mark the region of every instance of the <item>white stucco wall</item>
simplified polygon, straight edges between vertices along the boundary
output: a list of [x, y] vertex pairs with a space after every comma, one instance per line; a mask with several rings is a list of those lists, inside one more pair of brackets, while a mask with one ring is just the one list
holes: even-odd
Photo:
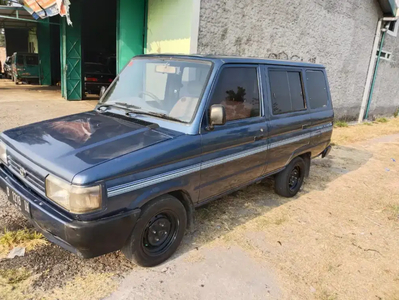
[[[309, 61], [324, 64], [328, 73], [336, 117], [346, 119], [356, 119], [359, 113], [378, 20], [383, 15], [377, 1], [367, 1], [349, 0], [345, 1], [327, 0], [284, 0], [274, 1], [252, 0], [201, 0], [198, 47], [199, 53], [262, 57]], [[372, 106], [372, 113], [390, 115], [399, 105], [399, 89], [396, 82], [399, 77], [399, 38], [387, 37], [385, 50], [392, 51], [394, 56], [391, 62], [383, 61], [378, 74], [378, 80]]]
[[148, 0], [148, 7], [147, 32], [147, 46], [146, 53], [176, 53], [189, 54], [190, 52], [191, 34], [191, 28], [193, 4], [193, 0]]

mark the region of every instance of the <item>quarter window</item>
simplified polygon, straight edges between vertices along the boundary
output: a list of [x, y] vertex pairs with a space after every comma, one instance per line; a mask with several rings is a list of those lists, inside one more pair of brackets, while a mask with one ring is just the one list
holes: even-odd
[[216, 86], [210, 105], [221, 104], [225, 107], [227, 121], [238, 120], [253, 117], [260, 116], [260, 109], [259, 92], [257, 71], [257, 67], [229, 67], [223, 69]]
[[307, 83], [307, 92], [309, 100], [310, 108], [314, 109], [326, 107], [328, 102], [328, 96], [326, 82], [324, 74], [322, 71], [306, 71]]
[[302, 85], [301, 72], [297, 71], [271, 70], [269, 73], [271, 89], [272, 103], [273, 114], [275, 115], [304, 110], [306, 107], [304, 98]]
[[24, 56], [17, 56], [16, 59], [16, 64], [19, 65], [24, 65]]

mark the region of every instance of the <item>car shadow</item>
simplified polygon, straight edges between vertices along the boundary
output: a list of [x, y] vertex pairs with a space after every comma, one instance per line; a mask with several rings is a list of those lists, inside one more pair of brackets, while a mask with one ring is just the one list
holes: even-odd
[[23, 89], [27, 91], [57, 91], [61, 92], [61, 87], [57, 86], [44, 86], [40, 85], [24, 84], [19, 84], [21, 85], [17, 85], [22, 89]]
[[237, 227], [246, 223], [258, 217], [266, 214], [273, 209], [285, 204], [299, 199], [304, 195], [313, 191], [323, 191], [330, 183], [341, 176], [352, 172], [358, 169], [369, 161], [372, 156], [369, 152], [350, 147], [340, 146], [335, 146], [329, 156], [323, 159], [319, 158], [312, 160], [310, 175], [305, 182], [298, 195], [292, 198], [285, 198], [278, 195], [274, 192], [274, 182], [273, 178], [266, 179], [260, 183], [249, 186], [244, 189], [219, 199], [197, 209], [194, 216], [195, 222], [191, 229], [186, 235], [183, 241], [183, 245], [174, 256], [175, 258], [187, 252], [202, 246], [227, 234], [232, 231]]
[[84, 100], [93, 100], [98, 101], [100, 97], [99, 95], [95, 94], [88, 94], [86, 95]]

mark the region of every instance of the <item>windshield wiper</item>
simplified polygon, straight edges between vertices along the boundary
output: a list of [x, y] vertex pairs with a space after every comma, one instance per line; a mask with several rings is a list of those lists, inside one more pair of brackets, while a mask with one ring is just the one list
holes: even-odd
[[131, 104], [120, 102], [115, 102], [116, 105], [118, 105], [128, 108], [141, 109], [141, 107]]
[[[117, 102], [115, 103], [106, 103], [99, 105], [97, 109], [101, 111], [106, 111], [107, 108], [110, 107], [116, 107], [129, 110], [130, 111], [133, 109], [140, 109], [141, 107], [126, 103]], [[101, 108], [105, 108], [105, 110], [104, 110]]]
[[133, 110], [130, 112], [126, 113], [126, 115], [130, 116], [130, 114], [136, 114], [147, 115], [157, 117], [164, 119], [165, 119], [182, 123], [187, 123], [177, 118], [175, 118], [163, 113], [150, 112], [139, 110]]
[[126, 114], [126, 115], [130, 116], [130, 114], [136, 114], [147, 115], [156, 117], [182, 123], [187, 123], [177, 118], [172, 117], [164, 113], [160, 113], [140, 110], [141, 107], [126, 103], [118, 102], [114, 102], [116, 103], [108, 103], [110, 104], [104, 103], [97, 108], [101, 110], [102, 107], [108, 108], [106, 107], [112, 107], [112, 106], [121, 108], [129, 110]]

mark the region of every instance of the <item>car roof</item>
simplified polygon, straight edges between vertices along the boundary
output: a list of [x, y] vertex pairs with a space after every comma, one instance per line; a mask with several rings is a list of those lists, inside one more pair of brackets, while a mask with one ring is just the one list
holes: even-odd
[[218, 61], [223, 64], [228, 63], [234, 63], [263, 64], [274, 65], [298, 67], [325, 68], [323, 65], [299, 61], [280, 60], [276, 59], [248, 57], [233, 56], [211, 55], [192, 55], [170, 54], [148, 54], [144, 55], [140, 55], [137, 57], [153, 57], [166, 58], [189, 59], [193, 59], [213, 61]]

